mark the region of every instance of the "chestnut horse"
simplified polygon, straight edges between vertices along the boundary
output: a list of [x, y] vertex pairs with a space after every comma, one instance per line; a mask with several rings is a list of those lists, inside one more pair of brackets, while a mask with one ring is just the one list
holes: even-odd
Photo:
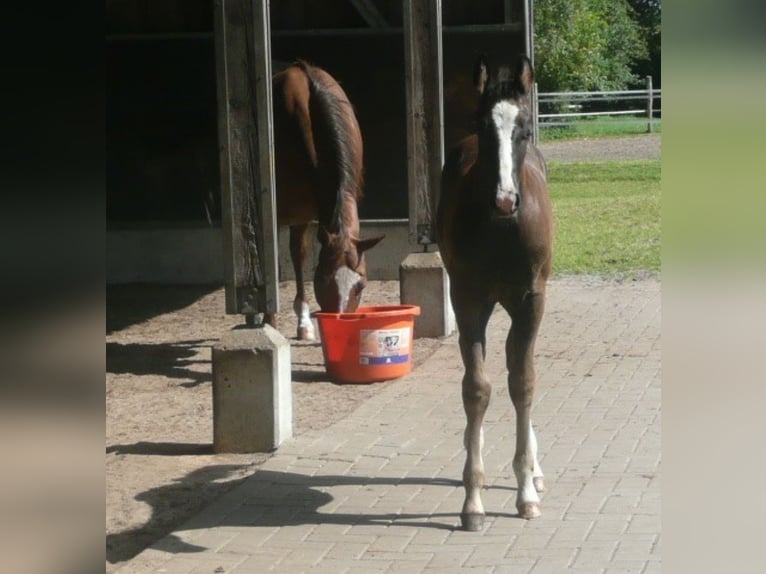
[[450, 292], [459, 332], [459, 344], [465, 371], [462, 381], [462, 398], [467, 420], [464, 437], [467, 454], [463, 474], [466, 496], [461, 515], [462, 528], [472, 531], [483, 528], [485, 512], [480, 497], [485, 478], [481, 452], [483, 440], [483, 419], [491, 396], [491, 385], [484, 369], [486, 353], [486, 326], [495, 306], [498, 302], [512, 318], [512, 324], [505, 345], [509, 392], [516, 414], [516, 449], [512, 466], [518, 483], [516, 506], [521, 517], [532, 518], [540, 515], [538, 492], [544, 490], [543, 475], [537, 459], [537, 443], [531, 424], [530, 411], [536, 379], [533, 358], [535, 341], [543, 314], [546, 284], [552, 265], [553, 220], [544, 159], [530, 141], [532, 122], [529, 95], [533, 82], [533, 71], [528, 59], [522, 56], [514, 67], [489, 68], [485, 57], [479, 57], [474, 70], [474, 83], [479, 95], [479, 101], [476, 133], [462, 140], [448, 156], [442, 172], [441, 195], [437, 213], [438, 241], [442, 257], [450, 279]]
[[360, 129], [351, 103], [339, 84], [324, 70], [300, 61], [273, 76], [275, 166], [278, 225], [290, 226], [290, 250], [296, 278], [296, 293], [293, 308], [298, 318], [298, 339], [314, 339], [314, 331], [304, 290], [303, 268], [308, 248], [308, 229], [311, 222], [317, 219], [320, 248], [314, 279], [315, 298], [323, 312], [351, 312], [357, 308], [366, 280], [366, 266], [364, 252], [378, 243], [382, 237], [360, 240], [357, 203], [362, 196], [363, 164], [363, 145]]

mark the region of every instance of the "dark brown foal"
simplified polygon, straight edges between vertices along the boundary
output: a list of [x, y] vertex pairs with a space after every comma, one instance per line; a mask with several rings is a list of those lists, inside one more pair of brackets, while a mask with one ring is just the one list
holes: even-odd
[[491, 395], [491, 385], [484, 368], [487, 323], [497, 302], [509, 313], [513, 322], [505, 344], [509, 391], [516, 413], [516, 450], [512, 466], [518, 483], [516, 506], [521, 517], [532, 518], [540, 515], [538, 492], [543, 490], [543, 475], [537, 459], [537, 445], [531, 422], [530, 413], [536, 379], [533, 358], [535, 341], [543, 314], [546, 284], [552, 263], [553, 222], [543, 157], [531, 142], [532, 122], [529, 94], [533, 84], [533, 71], [528, 60], [522, 56], [514, 68], [491, 69], [484, 58], [478, 58], [474, 72], [474, 80], [480, 98], [476, 133], [463, 140], [448, 156], [442, 173], [441, 194], [437, 217], [439, 246], [450, 280], [450, 292], [459, 332], [459, 342], [465, 372], [462, 383], [462, 397], [467, 420], [464, 438], [467, 455], [463, 475], [466, 496], [461, 515], [462, 525], [467, 531], [483, 528], [485, 514], [480, 495], [485, 476], [481, 452], [483, 439], [482, 423]]

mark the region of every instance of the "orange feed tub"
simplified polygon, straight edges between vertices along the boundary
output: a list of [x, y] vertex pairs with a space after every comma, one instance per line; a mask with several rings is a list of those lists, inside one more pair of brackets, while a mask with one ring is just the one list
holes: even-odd
[[317, 319], [321, 338], [326, 370], [331, 379], [344, 383], [364, 383], [394, 379], [409, 373], [412, 365], [413, 333], [414, 317], [420, 314], [420, 307], [413, 305], [375, 306], [359, 307], [355, 312], [343, 313], [333, 313], [315, 312], [312, 316]]

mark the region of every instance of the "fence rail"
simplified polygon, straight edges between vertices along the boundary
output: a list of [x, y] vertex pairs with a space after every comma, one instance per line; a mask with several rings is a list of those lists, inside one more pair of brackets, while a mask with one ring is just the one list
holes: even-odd
[[[539, 129], [572, 125], [575, 119], [610, 116], [645, 118], [647, 122], [647, 132], [652, 133], [654, 122], [661, 117], [661, 107], [654, 104], [656, 100], [661, 101], [661, 89], [653, 89], [651, 76], [646, 78], [647, 88], [642, 90], [585, 91], [579, 92], [552, 92], [538, 93], [535, 85], [533, 100], [535, 123], [535, 141], [539, 141]], [[635, 103], [639, 101], [644, 101], [644, 107], [639, 108]], [[545, 113], [540, 112], [541, 106]]]

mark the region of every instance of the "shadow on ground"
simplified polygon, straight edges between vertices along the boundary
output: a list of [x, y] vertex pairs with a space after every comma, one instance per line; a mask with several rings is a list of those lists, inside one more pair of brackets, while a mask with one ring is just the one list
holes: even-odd
[[[241, 496], [244, 500], [238, 509], [220, 520], [212, 521], [203, 514], [185, 523], [185, 529], [203, 529], [216, 526], [255, 527], [278, 527], [309, 524], [384, 525], [390, 527], [402, 526], [451, 530], [458, 530], [460, 521], [458, 509], [453, 513], [323, 513], [320, 509], [333, 501], [333, 496], [320, 489], [337, 486], [379, 486], [416, 485], [449, 489], [462, 488], [462, 481], [424, 477], [383, 477], [320, 475], [311, 476], [292, 473], [258, 470], [251, 476], [223, 482], [230, 475], [246, 467], [239, 465], [214, 465], [192, 472], [175, 483], [152, 489], [138, 495], [135, 499], [151, 505], [153, 511], [151, 520], [140, 528], [108, 535], [106, 544], [107, 560], [111, 563], [129, 560], [150, 545], [162, 551], [173, 553], [192, 553], [204, 551], [208, 549], [186, 542], [169, 533], [182, 524], [161, 523], [162, 509], [180, 496], [199, 496], [200, 491], [206, 491], [206, 500], [211, 489], [219, 491], [220, 496], [230, 490], [230, 496]], [[179, 445], [140, 443], [136, 445], [115, 446], [113, 452], [170, 455], [172, 450], [181, 454], [203, 448], [207, 445]], [[488, 512], [487, 517], [516, 517], [516, 514]], [[512, 487], [492, 486], [488, 489], [516, 490]], [[237, 491], [233, 492], [234, 487], [241, 486]]]
[[[174, 515], [164, 511], [180, 501], [199, 500], [197, 506], [189, 509], [189, 515], [195, 514], [216, 499], [243, 482], [246, 477], [230, 480], [226, 479], [245, 470], [250, 465], [212, 465], [194, 471], [169, 484], [144, 492], [135, 497], [138, 501], [147, 503], [152, 509], [152, 515], [149, 521], [141, 527], [114, 534], [108, 534], [106, 538], [106, 558], [109, 563], [117, 563], [131, 559], [159, 539], [170, 533], [187, 519], [174, 520], [167, 517]], [[180, 454], [191, 454], [191, 451], [205, 448], [212, 453], [212, 445], [195, 445], [160, 443], [138, 443], [134, 445], [117, 445], [110, 447], [111, 451], [120, 454], [155, 454], [163, 456], [176, 456]]]
[[131, 344], [111, 343], [106, 343], [106, 372], [116, 374], [129, 373], [135, 375], [158, 375], [178, 379], [185, 379], [183, 386], [193, 386], [213, 380], [208, 368], [204, 373], [188, 367], [196, 365], [210, 364], [210, 360], [198, 358], [198, 354], [201, 349], [212, 346], [216, 341], [204, 339], [199, 339], [170, 343], [148, 344], [135, 343]]
[[107, 285], [106, 290], [106, 333], [108, 334], [147, 320], [153, 317], [187, 307], [202, 297], [221, 288], [221, 285], [146, 285], [131, 284], [127, 285]]

